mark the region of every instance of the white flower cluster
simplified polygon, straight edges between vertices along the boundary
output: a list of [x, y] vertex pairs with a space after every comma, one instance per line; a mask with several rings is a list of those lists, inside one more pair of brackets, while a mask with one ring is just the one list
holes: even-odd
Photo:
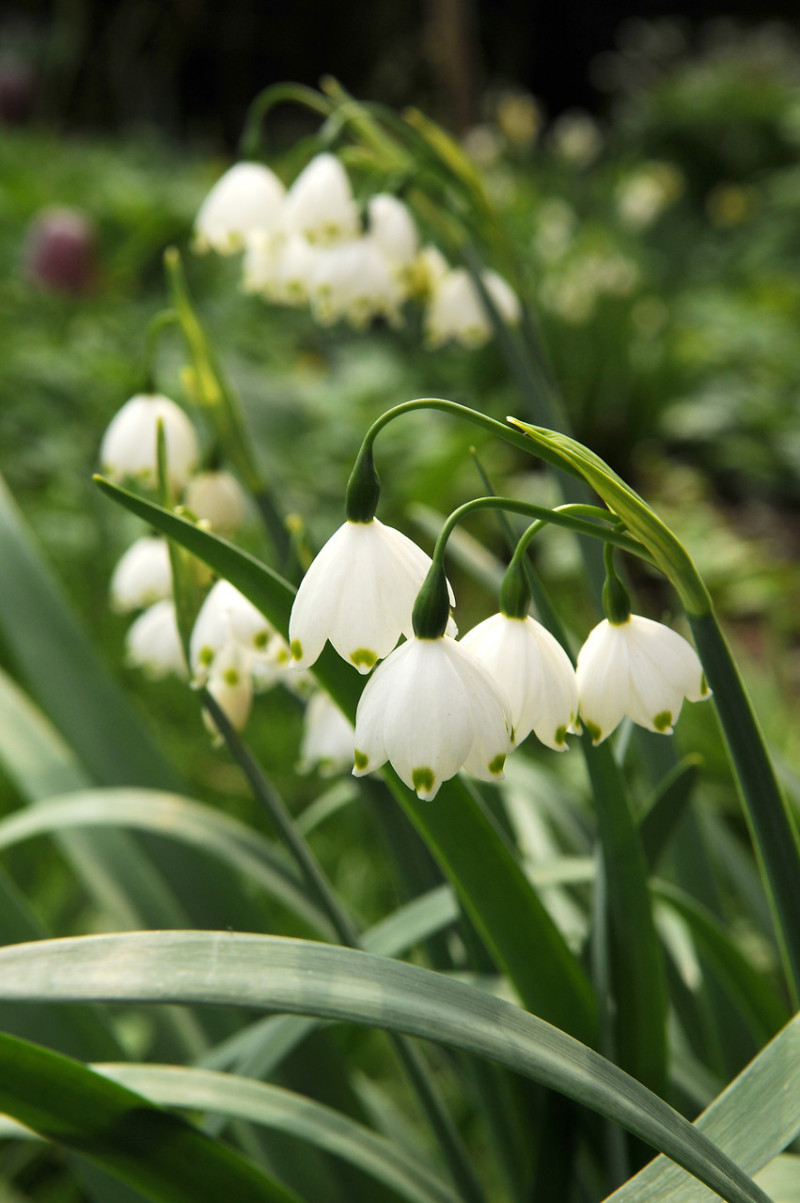
[[[183, 504], [201, 521], [219, 534], [229, 534], [240, 526], [246, 513], [246, 498], [236, 478], [222, 470], [194, 472], [200, 460], [200, 446], [192, 422], [176, 404], [165, 396], [140, 394], [127, 401], [109, 425], [100, 447], [101, 470], [114, 481], [132, 480], [154, 490], [157, 482], [157, 425], [163, 424], [170, 487], [183, 497]], [[193, 686], [207, 688], [238, 731], [247, 723], [255, 691], [260, 693], [280, 682], [300, 694], [308, 693], [308, 682], [289, 669], [289, 646], [256, 608], [228, 582], [218, 581], [210, 590], [199, 613], [190, 640], [190, 675]], [[185, 680], [188, 674], [174, 607], [171, 564], [166, 540], [150, 534], [135, 541], [116, 564], [110, 583], [110, 604], [117, 613], [140, 612], [126, 634], [126, 662], [156, 680], [174, 674]], [[352, 729], [324, 693], [317, 691], [307, 707], [305, 732], [301, 752], [301, 771], [330, 771], [352, 761]]]
[[[405, 204], [393, 194], [374, 194], [366, 203], [364, 224], [345, 168], [336, 156], [325, 152], [312, 159], [287, 191], [271, 169], [256, 163], [237, 163], [217, 182], [201, 206], [195, 221], [195, 249], [227, 254], [243, 251], [243, 283], [245, 290], [281, 305], [310, 307], [317, 321], [326, 326], [343, 319], [359, 330], [378, 317], [394, 325], [402, 324], [402, 306], [411, 299], [426, 303], [425, 336], [432, 347], [451, 340], [468, 347], [478, 347], [492, 336], [491, 322], [478, 289], [465, 269], [452, 269], [435, 246], [422, 246], [414, 219]], [[511, 324], [518, 322], [521, 310], [516, 294], [496, 272], [486, 271], [482, 283], [503, 318]]]
[[566, 750], [567, 734], [580, 731], [579, 718], [595, 744], [608, 737], [624, 716], [654, 732], [670, 733], [685, 698], [693, 702], [709, 696], [699, 659], [687, 641], [665, 626], [636, 615], [617, 625], [604, 620], [592, 631], [578, 657], [577, 671], [554, 636], [531, 617], [515, 618], [499, 612], [457, 641], [452, 627], [440, 638], [416, 638], [412, 624], [412, 606], [432, 561], [405, 536], [375, 520], [345, 523], [326, 544], [300, 584], [290, 620], [290, 644], [293, 663], [303, 669], [314, 663], [327, 641], [363, 674], [379, 663], [361, 695], [356, 718], [353, 771], [358, 777], [390, 762], [402, 780], [422, 798], [433, 798], [442, 783], [463, 768], [483, 780], [501, 780], [506, 754], [532, 731], [551, 749]]

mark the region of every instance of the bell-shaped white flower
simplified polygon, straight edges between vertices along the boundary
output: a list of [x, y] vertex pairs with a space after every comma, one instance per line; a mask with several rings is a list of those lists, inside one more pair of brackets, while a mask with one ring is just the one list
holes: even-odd
[[219, 179], [203, 202], [195, 220], [195, 249], [202, 252], [212, 249], [221, 254], [232, 254], [242, 249], [248, 237], [257, 232], [272, 235], [276, 229], [285, 191], [283, 184], [269, 168], [258, 163], [244, 162], [233, 166]]
[[395, 325], [399, 320], [399, 311], [403, 298], [403, 291], [399, 279], [392, 271], [384, 253], [378, 244], [367, 237], [358, 239], [318, 251], [310, 283], [310, 299], [315, 316], [322, 324], [329, 324], [341, 318], [348, 320], [355, 328], [362, 329], [373, 317], [384, 316]]
[[233, 641], [251, 656], [269, 658], [269, 647], [276, 635], [274, 628], [255, 606], [227, 581], [219, 579], [208, 593], [195, 621], [190, 640], [190, 663], [193, 682], [202, 685], [216, 668], [217, 656]]
[[366, 674], [394, 648], [401, 634], [412, 635], [412, 608], [431, 563], [430, 558], [404, 534], [373, 519], [368, 522], [345, 522], [321, 549], [299, 586], [290, 618], [289, 635], [293, 663], [300, 668], [307, 668], [315, 662], [328, 639], [340, 655]]
[[433, 799], [442, 782], [454, 776], [461, 768], [484, 780], [500, 780], [510, 745], [512, 721], [509, 704], [488, 671], [460, 644], [447, 636], [431, 639], [411, 638], [394, 651], [377, 669], [362, 693], [356, 716], [354, 773], [357, 777], [378, 768], [388, 760], [405, 783], [422, 799]]
[[[450, 270], [436, 285], [430, 300], [425, 320], [426, 336], [431, 346], [438, 346], [450, 339], [470, 348], [479, 347], [489, 339], [492, 333], [491, 321], [476, 286], [465, 268]], [[520, 319], [520, 303], [515, 293], [503, 278], [493, 271], [484, 271], [481, 276], [486, 290], [504, 321], [513, 326]]]
[[[213, 667], [205, 687], [223, 711], [235, 730], [241, 731], [246, 724], [252, 707], [253, 695], [253, 684], [249, 669], [248, 654], [235, 639], [229, 639], [215, 658]], [[218, 729], [208, 712], [204, 710], [203, 717], [207, 728], [213, 734], [218, 735]]]
[[367, 207], [368, 236], [379, 245], [386, 257], [396, 270], [403, 270], [409, 268], [419, 253], [419, 235], [413, 218], [407, 206], [395, 196], [388, 194], [376, 194], [370, 200]]
[[299, 306], [308, 303], [312, 282], [321, 251], [300, 234], [294, 234], [266, 248], [257, 241], [249, 241], [244, 261], [244, 286], [246, 291], [257, 292], [273, 302], [291, 306]]
[[237, 479], [225, 470], [209, 470], [193, 476], [187, 485], [184, 495], [184, 504], [197, 518], [207, 521], [215, 532], [222, 534], [232, 533], [240, 527], [245, 517], [247, 508], [247, 498]]
[[141, 669], [150, 679], [159, 680], [173, 673], [182, 678], [186, 678], [186, 669], [173, 600], [166, 599], [156, 603], [141, 614], [128, 630], [126, 637], [126, 661], [129, 665]]
[[514, 730], [513, 745], [519, 744], [533, 730], [541, 742], [556, 750], [567, 750], [566, 734], [574, 731], [578, 712], [578, 694], [575, 672], [569, 657], [560, 644], [546, 628], [530, 616], [518, 618], [498, 613], [479, 624], [462, 638], [461, 644], [484, 665], [503, 690], [510, 704]]
[[414, 266], [415, 292], [424, 298], [430, 298], [441, 283], [450, 273], [450, 266], [439, 248], [432, 244], [427, 244], [420, 250]]
[[595, 744], [604, 740], [625, 716], [651, 731], [670, 734], [679, 715], [683, 700], [698, 701], [710, 696], [701, 664], [694, 649], [683, 637], [662, 624], [638, 615], [630, 615], [626, 622], [613, 623], [605, 619], [593, 629], [577, 657], [577, 676], [581, 721]]
[[327, 152], [313, 158], [292, 184], [286, 195], [281, 218], [281, 226], [286, 235], [300, 234], [313, 243], [328, 245], [354, 238], [360, 233], [358, 213], [346, 171], [339, 159]]
[[171, 597], [172, 591], [172, 577], [168, 545], [162, 537], [145, 536], [133, 543], [117, 563], [110, 582], [110, 599], [112, 609], [119, 613], [145, 608], [163, 599]]
[[150, 487], [155, 487], [157, 480], [157, 429], [159, 420], [163, 425], [166, 449], [167, 473], [171, 488], [182, 490], [201, 458], [198, 439], [193, 425], [183, 410], [167, 397], [157, 394], [139, 394], [129, 399], [115, 415], [104, 434], [100, 450], [101, 471], [115, 481], [133, 478]]
[[351, 724], [327, 693], [322, 690], [316, 690], [309, 699], [305, 712], [303, 733], [300, 750], [300, 757], [297, 768], [300, 773], [309, 773], [315, 769], [324, 777], [351, 768], [354, 754], [354, 731]]

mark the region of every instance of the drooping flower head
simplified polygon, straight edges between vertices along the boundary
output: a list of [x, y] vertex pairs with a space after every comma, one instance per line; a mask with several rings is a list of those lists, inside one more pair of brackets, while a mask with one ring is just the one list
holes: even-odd
[[431, 559], [404, 534], [373, 519], [362, 522], [347, 521], [333, 535], [318, 554], [300, 584], [291, 613], [289, 631], [292, 660], [297, 667], [306, 668], [315, 663], [328, 639], [340, 655], [366, 674], [394, 648], [401, 634], [411, 636], [413, 603], [430, 567]]
[[485, 781], [500, 780], [511, 741], [512, 720], [510, 706], [487, 670], [459, 643], [447, 636], [436, 638], [411, 638], [394, 651], [377, 669], [368, 682], [361, 697], [356, 715], [354, 775], [360, 776], [379, 768], [388, 760], [406, 785], [422, 799], [433, 799], [442, 782], [452, 777], [462, 768]]
[[[232, 640], [248, 655], [270, 661], [282, 649], [284, 657], [288, 658], [284, 643], [267, 619], [235, 587], [225, 580], [218, 580], [208, 593], [195, 622], [190, 641], [190, 659], [193, 682], [203, 685], [217, 669], [217, 659]], [[281, 645], [279, 649], [270, 647], [276, 641]]]
[[326, 691], [319, 689], [314, 691], [306, 706], [299, 762], [296, 771], [307, 774], [315, 769], [323, 776], [329, 776], [337, 772], [348, 770], [352, 767], [354, 750], [354, 732], [351, 724]]
[[566, 735], [576, 730], [578, 696], [575, 672], [567, 654], [551, 633], [531, 616], [513, 617], [503, 613], [497, 613], [479, 624], [462, 638], [461, 644], [484, 665], [503, 690], [510, 704], [514, 731], [514, 747], [533, 730], [538, 738], [549, 747], [563, 752], [567, 748]]
[[[425, 324], [427, 338], [430, 346], [439, 346], [450, 339], [470, 348], [476, 348], [484, 344], [492, 334], [491, 321], [479, 292], [466, 269], [458, 268], [450, 271], [435, 284], [426, 315]], [[502, 318], [509, 324], [515, 325], [520, 319], [519, 299], [506, 281], [493, 271], [484, 271], [481, 277], [487, 292]]]
[[118, 562], [113, 572], [109, 588], [112, 609], [119, 613], [145, 608], [172, 595], [172, 578], [168, 544], [162, 537], [144, 536], [132, 544]]
[[281, 217], [281, 225], [285, 235], [302, 234], [309, 242], [328, 245], [357, 237], [360, 231], [358, 213], [346, 171], [339, 159], [328, 152], [315, 156], [298, 176], [287, 192]]
[[137, 394], [128, 400], [116, 414], [106, 430], [100, 448], [101, 470], [113, 480], [120, 481], [132, 478], [151, 488], [157, 484], [157, 431], [159, 420], [163, 425], [166, 449], [167, 473], [171, 488], [181, 491], [199, 462], [200, 450], [194, 426], [182, 409], [167, 397], [159, 394]]
[[641, 616], [630, 614], [626, 620], [616, 623], [605, 619], [593, 629], [577, 657], [577, 678], [581, 719], [596, 745], [609, 736], [624, 716], [653, 732], [671, 734], [684, 700], [697, 701], [711, 697], [700, 662], [692, 646], [681, 636], [662, 624]]
[[197, 473], [188, 483], [184, 496], [184, 505], [199, 519], [206, 520], [217, 534], [228, 534], [237, 530], [245, 519], [247, 505], [247, 498], [238, 480], [227, 471], [218, 469]]
[[212, 249], [220, 254], [232, 254], [243, 249], [248, 238], [256, 234], [272, 236], [276, 231], [285, 189], [278, 177], [267, 167], [258, 163], [242, 162], [233, 166], [219, 179], [203, 202], [195, 220], [195, 249], [202, 252]]
[[126, 661], [130, 666], [138, 668], [153, 680], [159, 680], [171, 674], [186, 678], [186, 669], [183, 651], [177, 624], [174, 602], [170, 599], [165, 599], [157, 602], [139, 615], [127, 632], [126, 639]]

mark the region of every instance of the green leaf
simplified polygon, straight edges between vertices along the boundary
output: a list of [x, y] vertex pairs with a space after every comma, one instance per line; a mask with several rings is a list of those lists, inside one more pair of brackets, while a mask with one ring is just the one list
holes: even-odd
[[[101, 665], [92, 644], [67, 607], [59, 587], [34, 550], [33, 541], [6, 486], [0, 481], [0, 615], [0, 629], [16, 666], [35, 697], [97, 784], [134, 784], [164, 788], [178, 788], [178, 779], [125, 697]], [[76, 705], [76, 691], [80, 690], [80, 705]]]
[[652, 870], [659, 860], [688, 805], [699, 774], [700, 756], [691, 756], [683, 759], [663, 778], [639, 821], [639, 834], [648, 866]]
[[215, 1142], [183, 1120], [149, 1103], [146, 1099], [76, 1062], [33, 1044], [0, 1034], [0, 1109], [45, 1138], [70, 1148], [160, 1203], [219, 1203], [223, 1199], [245, 1199], [258, 1203], [296, 1203], [298, 1198], [253, 1164], [220, 1143]]
[[[746, 1173], [755, 1174], [800, 1135], [800, 1015], [796, 1017], [765, 1047], [695, 1122], [695, 1127], [709, 1137], [723, 1151], [734, 1157]], [[615, 1203], [709, 1203], [714, 1196], [674, 1165], [659, 1157], [609, 1197]]]
[[253, 1122], [283, 1131], [348, 1161], [392, 1189], [411, 1203], [459, 1203], [453, 1189], [422, 1165], [417, 1157], [335, 1110], [291, 1091], [245, 1078], [203, 1070], [172, 1067], [121, 1064], [96, 1066], [96, 1070], [162, 1106], [212, 1112]]
[[737, 1166], [668, 1105], [614, 1065], [554, 1027], [511, 1004], [425, 969], [359, 951], [283, 938], [229, 933], [162, 932], [76, 938], [20, 945], [0, 951], [0, 998], [45, 1002], [84, 1001], [218, 1003], [260, 1007], [379, 1027], [440, 1042], [501, 1063], [607, 1116], [683, 1165], [730, 1203], [766, 1203], [766, 1197]]
[[63, 836], [82, 828], [115, 827], [136, 829], [191, 845], [226, 863], [232, 868], [253, 880], [301, 918], [317, 934], [331, 934], [330, 923], [310, 900], [301, 881], [264, 837], [245, 825], [201, 803], [178, 795], [156, 791], [119, 788], [80, 791], [45, 800], [25, 811], [16, 813], [0, 821], [0, 850], [42, 834]]
[[[594, 1004], [588, 980], [511, 852], [470, 789], [457, 777], [443, 784], [433, 806], [421, 801], [407, 789], [391, 769], [383, 772], [387, 784], [436, 857], [491, 953], [509, 976], [526, 1006], [590, 1044], [594, 1042], [596, 1027]], [[99, 477], [96, 482], [104, 492], [187, 549], [240, 590], [286, 637], [294, 590], [281, 576], [229, 543]], [[346, 715], [353, 720], [364, 679], [328, 647], [315, 665], [315, 674]]]

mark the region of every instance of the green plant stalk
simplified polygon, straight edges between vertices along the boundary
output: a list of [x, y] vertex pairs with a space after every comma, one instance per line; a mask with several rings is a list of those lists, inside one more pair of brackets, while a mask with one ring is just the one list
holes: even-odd
[[756, 717], [731, 652], [713, 609], [704, 614], [689, 614], [688, 619], [716, 706], [729, 755], [737, 776], [746, 816], [767, 890], [794, 1011], [800, 1009], [800, 841], [795, 823], [780, 786]]
[[558, 462], [569, 471], [580, 473], [618, 516], [633, 535], [645, 545], [682, 600], [714, 699], [739, 787], [770, 904], [790, 995], [796, 1008], [800, 1003], [800, 836], [780, 787], [762, 734], [731, 653], [715, 615], [710, 595], [690, 556], [679, 540], [639, 495], [598, 456], [569, 437], [513, 420], [545, 457]]
[[[363, 947], [358, 929], [342, 905], [311, 849], [294, 822], [282, 799], [272, 787], [242, 739], [230, 723], [221, 707], [207, 690], [202, 690], [201, 699], [222, 736], [231, 756], [243, 771], [257, 800], [262, 804], [281, 839], [296, 861], [309, 888], [328, 917], [341, 943], [356, 950]], [[441, 1149], [455, 1185], [466, 1203], [486, 1203], [485, 1196], [474, 1172], [469, 1156], [416, 1048], [405, 1036], [390, 1032], [392, 1042]]]
[[172, 295], [174, 308], [192, 360], [198, 404], [209, 413], [219, 440], [229, 461], [253, 495], [281, 563], [287, 562], [291, 549], [291, 540], [279, 506], [266, 483], [253, 455], [239, 398], [225, 379], [212, 347], [195, 313], [191, 302], [180, 256], [176, 248], [172, 247], [165, 252], [164, 261]]
[[248, 108], [239, 145], [240, 156], [244, 161], [258, 160], [262, 149], [262, 130], [263, 122], [270, 110], [281, 104], [301, 104], [324, 117], [329, 117], [335, 108], [334, 104], [318, 91], [304, 85], [292, 83], [279, 83], [265, 89], [257, 95]]

